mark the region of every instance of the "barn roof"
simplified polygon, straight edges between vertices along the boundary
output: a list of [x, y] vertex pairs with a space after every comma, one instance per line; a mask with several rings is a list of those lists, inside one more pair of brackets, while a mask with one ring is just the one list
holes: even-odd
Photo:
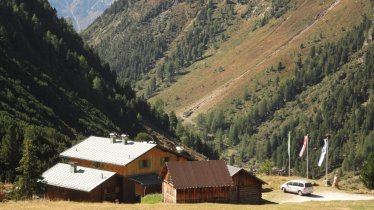
[[129, 141], [126, 145], [120, 140], [114, 143], [112, 142], [110, 138], [91, 136], [80, 143], [61, 153], [60, 155], [64, 157], [74, 158], [87, 160], [118, 165], [126, 165], [153, 148], [157, 146], [157, 145], [153, 143], [141, 142]]
[[208, 161], [173, 161], [167, 162], [164, 168], [169, 171], [171, 182], [176, 189], [198, 188], [207, 187], [216, 187], [233, 186], [233, 182], [225, 163], [223, 160], [212, 160]]
[[77, 170], [75, 173], [70, 171], [71, 165], [62, 163], [57, 163], [57, 164], [42, 174], [43, 182], [49, 185], [71, 189], [76, 190], [82, 191], [89, 192], [111, 177], [116, 173], [107, 171], [89, 168], [77, 166]]
[[227, 168], [229, 172], [231, 177], [238, 173], [238, 172], [243, 171], [254, 178], [255, 179], [262, 184], [267, 184], [266, 182], [260, 179], [251, 173], [246, 170], [242, 168], [234, 167], [236, 166], [227, 165]]

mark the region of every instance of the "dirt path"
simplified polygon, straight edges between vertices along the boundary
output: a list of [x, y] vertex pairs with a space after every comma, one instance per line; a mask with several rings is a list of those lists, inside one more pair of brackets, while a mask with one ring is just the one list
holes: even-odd
[[[193, 123], [192, 119], [195, 118], [204, 105], [205, 107], [210, 101], [215, 100], [226, 91], [231, 88], [234, 83], [242, 79], [252, 71], [249, 69], [237, 77], [232, 79], [228, 81], [224, 84], [218, 87], [210, 93], [186, 108], [183, 108], [177, 111], [177, 115], [181, 117], [185, 122], [189, 123]], [[292, 37], [288, 40], [282, 45], [273, 52], [267, 56], [261, 61], [255, 65], [256, 67], [267, 61], [272, 57], [279, 53], [280, 51], [284, 50], [287, 46], [298, 38], [311, 28], [323, 17], [327, 14], [339, 4], [342, 0], [336, 0], [330, 7], [323, 11], [317, 16], [315, 20], [304, 29]]]
[[318, 201], [323, 201], [344, 200], [374, 200], [374, 197], [372, 196], [363, 195], [359, 194], [353, 194], [342, 192], [324, 191], [320, 191], [322, 192], [316, 192], [313, 194], [309, 196], [300, 196], [296, 194], [286, 193], [282, 197], [282, 199], [277, 199], [272, 202], [282, 203], [297, 202]]

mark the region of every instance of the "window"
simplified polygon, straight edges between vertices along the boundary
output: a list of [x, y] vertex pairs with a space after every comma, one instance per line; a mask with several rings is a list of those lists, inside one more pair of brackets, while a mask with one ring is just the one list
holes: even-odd
[[145, 159], [147, 160], [139, 160], [139, 169], [149, 168], [151, 166], [151, 162], [150, 159]]
[[305, 187], [312, 187], [312, 184], [310, 183], [305, 183]]
[[165, 163], [170, 161], [170, 157], [164, 157], [160, 158], [160, 165], [163, 166], [164, 166]]

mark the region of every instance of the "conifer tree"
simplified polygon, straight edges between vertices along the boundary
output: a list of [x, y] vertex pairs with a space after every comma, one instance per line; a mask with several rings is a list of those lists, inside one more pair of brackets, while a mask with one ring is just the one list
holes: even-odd
[[25, 133], [25, 137], [23, 147], [23, 154], [20, 162], [20, 166], [16, 170], [20, 174], [17, 179], [15, 186], [15, 199], [27, 199], [32, 198], [32, 196], [38, 193], [40, 189], [39, 187], [38, 180], [40, 180], [40, 168], [38, 163], [38, 159], [36, 154], [38, 149], [35, 147], [33, 142], [36, 137], [35, 131], [33, 127], [28, 127]]

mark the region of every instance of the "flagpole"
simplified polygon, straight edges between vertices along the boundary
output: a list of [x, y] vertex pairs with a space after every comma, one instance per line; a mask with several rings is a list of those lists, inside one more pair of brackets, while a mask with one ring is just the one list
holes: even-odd
[[289, 171], [288, 169], [289, 174], [288, 172], [289, 176], [290, 176], [290, 161], [291, 163], [290, 158], [290, 140], [291, 136], [290, 138], [291, 134], [290, 133], [292, 132], [289, 132], [289, 136], [287, 137], [289, 137], [288, 142], [289, 140], [288, 144], [288, 148], [289, 160], [289, 169], [288, 167]]
[[308, 164], [309, 159], [308, 156], [309, 140], [309, 137], [307, 133], [307, 141], [306, 142], [307, 146], [306, 144], [307, 148], [307, 180], [309, 178], [308, 173], [308, 167], [309, 169]]
[[328, 178], [328, 146], [329, 148], [328, 141], [328, 137], [327, 135], [326, 142], [326, 181]]

